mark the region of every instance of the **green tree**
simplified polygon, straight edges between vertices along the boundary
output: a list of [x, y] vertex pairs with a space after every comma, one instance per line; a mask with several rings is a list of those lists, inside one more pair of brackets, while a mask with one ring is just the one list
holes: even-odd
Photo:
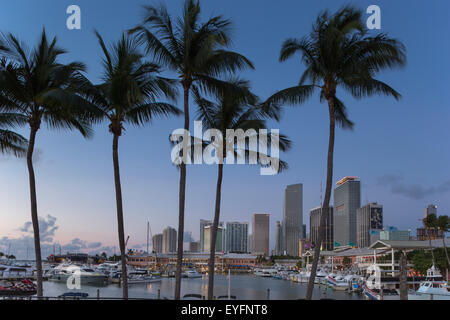
[[88, 112], [78, 103], [82, 100], [77, 94], [79, 87], [86, 79], [81, 73], [86, 70], [84, 64], [77, 62], [65, 64], [58, 62], [58, 58], [67, 51], [58, 47], [56, 38], [49, 42], [45, 30], [43, 30], [38, 45], [31, 51], [12, 34], [3, 35], [4, 54], [6, 59], [3, 63], [0, 80], [0, 99], [1, 109], [7, 112], [13, 112], [25, 117], [30, 130], [30, 134], [26, 157], [29, 176], [31, 208], [31, 217], [34, 234], [34, 241], [37, 276], [37, 296], [41, 298], [43, 293], [42, 280], [42, 264], [38, 216], [35, 175], [33, 165], [33, 156], [36, 140], [36, 136], [43, 122], [51, 129], [77, 130], [85, 137], [89, 137], [91, 133], [89, 125]]
[[[267, 103], [301, 104], [311, 97], [315, 90], [319, 90], [320, 96], [320, 101], [328, 103], [329, 125], [329, 139], [327, 161], [327, 174], [325, 195], [323, 203], [322, 212], [327, 212], [331, 195], [333, 175], [333, 160], [336, 123], [345, 129], [352, 129], [353, 123], [347, 118], [347, 109], [345, 105], [336, 95], [337, 89], [341, 88], [349, 92], [354, 98], [359, 99], [374, 95], [387, 95], [399, 100], [400, 94], [383, 82], [375, 78], [376, 74], [383, 70], [405, 65], [406, 60], [405, 49], [402, 43], [389, 37], [385, 34], [379, 34], [373, 37], [367, 34], [362, 11], [353, 7], [347, 6], [332, 14], [326, 10], [318, 16], [310, 34], [300, 39], [288, 39], [283, 43], [279, 60], [284, 62], [295, 54], [300, 53], [306, 68], [301, 77], [298, 85], [279, 91], [269, 98]], [[306, 298], [311, 300], [324, 231], [325, 221], [325, 214], [320, 218], [319, 237], [316, 244], [310, 279], [308, 285]]]
[[[218, 173], [216, 191], [215, 207], [211, 239], [208, 278], [208, 300], [213, 298], [215, 254], [217, 232], [220, 216], [221, 201], [222, 195], [223, 167], [225, 159], [231, 156], [236, 157], [242, 157], [243, 160], [254, 158], [254, 164], [264, 165], [260, 154], [247, 143], [243, 146], [235, 146], [235, 136], [227, 134], [228, 130], [241, 131], [248, 133], [249, 141], [253, 140], [258, 142], [258, 130], [267, 128], [266, 123], [264, 119], [271, 116], [279, 119], [279, 109], [275, 108], [271, 110], [266, 109], [260, 106], [256, 106], [257, 102], [257, 98], [251, 92], [247, 81], [235, 79], [229, 81], [235, 87], [239, 87], [239, 90], [231, 90], [220, 93], [215, 96], [215, 102], [208, 100], [200, 95], [199, 91], [195, 86], [194, 91], [195, 101], [199, 111], [198, 115], [203, 124], [206, 129], [216, 129], [223, 138], [223, 141], [214, 139], [209, 145], [215, 149], [216, 157], [218, 154]], [[290, 141], [281, 134], [279, 139], [280, 150], [285, 151], [290, 148]], [[265, 263], [265, 256], [258, 256], [257, 263]], [[286, 163], [280, 161], [280, 170], [287, 168]], [[232, 152], [229, 153], [230, 146], [233, 146]]]
[[442, 236], [442, 238], [444, 251], [445, 253], [448, 265], [450, 266], [450, 261], [446, 245], [446, 242], [445, 237], [447, 232], [449, 232], [450, 224], [450, 220], [449, 216], [445, 215], [440, 215], [437, 220], [437, 228], [442, 231], [443, 238]]
[[[189, 99], [193, 84], [197, 84], [201, 89], [210, 93], [218, 93], [231, 86], [226, 82], [219, 79], [225, 73], [233, 72], [248, 67], [254, 68], [252, 64], [246, 57], [227, 49], [231, 43], [230, 32], [231, 22], [220, 16], [214, 16], [205, 22], [201, 22], [200, 17], [201, 8], [198, 0], [185, 0], [181, 17], [174, 21], [163, 4], [159, 7], [151, 6], [145, 6], [145, 17], [141, 25], [131, 30], [132, 33], [137, 33], [141, 41], [146, 44], [147, 51], [152, 54], [167, 67], [178, 74], [180, 84], [183, 89], [184, 105], [184, 128], [188, 133], [190, 120], [189, 115]], [[187, 155], [183, 154], [184, 161], [180, 166], [179, 201], [178, 243], [175, 293], [174, 295], [176, 300], [180, 299], [184, 225], [186, 178], [186, 167]], [[182, 141], [187, 144], [187, 136]]]
[[[180, 115], [181, 111], [170, 104], [157, 101], [161, 98], [167, 98], [174, 100], [176, 96], [176, 92], [173, 81], [159, 76], [160, 68], [157, 64], [145, 61], [135, 37], [125, 35], [108, 49], [99, 33], [95, 32], [104, 55], [103, 60], [103, 83], [87, 87], [84, 93], [93, 106], [98, 121], [107, 121], [109, 125], [109, 130], [113, 137], [112, 150], [116, 199], [119, 244], [121, 253], [122, 274], [127, 275], [126, 256], [126, 247], [125, 240], [121, 182], [120, 177], [118, 149], [119, 140], [124, 130], [124, 123], [139, 127], [151, 122], [156, 117], [163, 116]], [[123, 299], [128, 299], [127, 277], [123, 276]]]

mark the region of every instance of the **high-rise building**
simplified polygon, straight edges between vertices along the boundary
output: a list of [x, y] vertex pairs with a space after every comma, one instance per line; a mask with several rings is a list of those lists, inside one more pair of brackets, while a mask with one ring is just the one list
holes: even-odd
[[369, 203], [362, 207], [357, 209], [357, 219], [356, 223], [357, 227], [357, 246], [361, 248], [365, 248], [370, 246], [371, 244], [379, 239], [380, 232], [383, 228], [383, 206], [376, 203]]
[[[212, 225], [209, 225], [204, 227], [204, 246], [203, 251], [205, 252], [209, 252], [211, 247], [211, 246]], [[216, 243], [215, 250], [216, 252], [220, 252], [224, 251], [223, 240], [223, 234], [224, 234], [222, 226], [218, 226], [216, 238]]]
[[226, 251], [233, 253], [245, 253], [249, 252], [248, 247], [248, 240], [249, 234], [248, 236], [249, 222], [227, 222], [226, 227]]
[[408, 231], [399, 230], [395, 227], [387, 227], [380, 231], [380, 240], [388, 240], [405, 241], [410, 240], [410, 233], [409, 229]]
[[176, 229], [169, 227], [168, 227], [163, 230], [163, 233], [162, 253], [172, 253], [177, 251], [177, 233]]
[[[321, 250], [332, 251], [334, 246], [333, 225], [333, 207], [329, 207], [326, 216], [324, 234], [322, 241]], [[310, 237], [309, 235], [310, 240], [313, 245], [317, 245], [318, 241], [319, 233], [320, 218], [322, 210], [322, 207], [318, 207], [310, 210]]]
[[200, 250], [199, 241], [192, 241], [190, 242], [189, 251], [192, 252], [199, 252]]
[[356, 221], [356, 211], [360, 206], [360, 181], [357, 180], [357, 177], [345, 177], [337, 182], [337, 186], [334, 191], [334, 209], [333, 213], [334, 237], [334, 246], [346, 246], [344, 245], [356, 246], [357, 242]]
[[277, 221], [276, 224], [276, 232], [275, 247], [274, 254], [277, 255], [283, 255], [283, 240], [282, 227], [282, 223], [279, 221]]
[[262, 255], [269, 256], [269, 234], [270, 218], [270, 214], [254, 214], [252, 218], [252, 225], [253, 243], [252, 254]]
[[304, 238], [303, 231], [303, 184], [295, 184], [293, 185], [288, 185], [285, 190], [283, 209], [283, 251], [285, 251], [287, 255], [294, 256], [298, 256], [299, 248], [299, 240]]
[[204, 228], [207, 226], [212, 225], [212, 221], [208, 220], [205, 220], [201, 219], [200, 222], [200, 251], [203, 252], [204, 246]]
[[158, 253], [162, 253], [163, 243], [163, 234], [157, 234], [152, 237], [152, 244], [153, 252]]
[[432, 204], [431, 204], [429, 205], [428, 206], [428, 207], [424, 209], [424, 217], [425, 219], [428, 215], [433, 214], [437, 215], [437, 206]]

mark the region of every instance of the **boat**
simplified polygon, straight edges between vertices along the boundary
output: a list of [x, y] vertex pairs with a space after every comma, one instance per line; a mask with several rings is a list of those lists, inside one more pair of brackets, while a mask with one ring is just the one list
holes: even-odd
[[338, 291], [346, 291], [349, 289], [349, 285], [347, 281], [346, 282], [344, 278], [342, 275], [338, 275], [331, 273], [333, 274], [329, 274], [327, 278], [327, 283], [333, 290]]
[[369, 288], [366, 284], [363, 288], [363, 293], [367, 300], [398, 300], [401, 298], [400, 297], [397, 290], [395, 289], [383, 289], [382, 294], [380, 289], [373, 288]]
[[27, 268], [28, 267], [23, 267], [8, 265], [0, 265], [0, 279], [6, 279], [4, 280], [13, 279], [24, 279], [31, 278], [35, 275], [31, 267]]
[[105, 274], [98, 272], [88, 267], [79, 267], [81, 266], [63, 264], [56, 267], [52, 269], [45, 274], [49, 281], [67, 282], [70, 277], [76, 276], [80, 276], [80, 284], [89, 285], [99, 285], [107, 283], [108, 278]]
[[28, 296], [35, 295], [37, 292], [37, 287], [35, 283], [29, 279], [25, 279], [18, 281], [14, 281], [0, 280], [0, 296]]
[[194, 270], [186, 270], [184, 273], [187, 278], [202, 278], [202, 274]]
[[443, 278], [438, 269], [434, 265], [429, 269], [427, 271], [427, 276], [425, 281], [421, 282], [419, 287], [417, 291], [410, 291], [408, 294], [408, 300], [450, 300], [450, 288], [447, 283]]
[[58, 298], [67, 299], [84, 299], [88, 298], [89, 294], [88, 293], [78, 292], [67, 292], [58, 296]]
[[142, 275], [130, 275], [128, 279], [128, 284], [133, 284], [148, 283], [152, 283], [161, 282], [161, 277], [156, 276]]

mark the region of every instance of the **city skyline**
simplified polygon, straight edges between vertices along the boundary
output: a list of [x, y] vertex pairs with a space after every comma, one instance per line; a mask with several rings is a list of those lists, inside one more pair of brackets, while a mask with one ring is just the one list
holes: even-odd
[[[432, 60], [448, 63], [449, 43], [437, 46], [427, 35], [448, 31], [448, 21], [444, 13], [450, 11], [450, 4], [426, 4], [428, 15], [423, 16], [424, 4], [406, 7], [402, 4], [378, 1], [383, 13], [382, 31], [402, 40], [408, 49], [408, 67], [404, 70], [382, 75], [404, 95], [400, 103], [377, 97], [358, 102], [343, 94], [349, 108], [349, 117], [357, 123], [354, 132], [337, 131], [336, 165], [333, 184], [342, 176], [357, 175], [361, 180], [361, 204], [377, 201], [383, 204], [386, 225], [394, 225], [401, 229], [416, 229], [427, 205], [434, 202], [443, 214], [450, 213], [448, 165], [450, 154], [438, 141], [449, 141], [450, 135], [445, 125], [450, 113], [446, 107], [449, 94], [444, 85], [450, 81], [449, 75]], [[39, 217], [45, 222], [48, 248], [55, 242], [67, 248], [79, 248], [83, 250], [117, 247], [114, 196], [111, 174], [109, 134], [104, 126], [96, 126], [94, 140], [85, 142], [78, 134], [49, 132], [45, 127], [39, 135], [36, 169], [38, 180]], [[227, 178], [224, 184], [222, 221], [248, 221], [253, 212], [271, 212], [270, 247], [274, 247], [276, 230], [275, 221], [282, 220], [283, 191], [286, 185], [301, 182], [304, 186], [304, 213], [320, 204], [320, 185], [325, 182], [324, 153], [326, 149], [326, 132], [325, 108], [315, 99], [298, 108], [286, 108], [280, 123], [271, 123], [272, 128], [281, 128], [294, 142], [293, 150], [281, 157], [291, 165], [289, 170], [275, 177], [260, 177], [256, 167], [226, 167]], [[177, 190], [178, 173], [170, 162], [170, 149], [166, 137], [173, 129], [181, 126], [181, 118], [155, 122], [153, 126], [140, 130], [130, 127], [123, 139], [121, 159], [124, 184], [125, 227], [132, 248], [145, 245], [145, 223], [149, 220], [155, 232], [169, 225], [177, 226]], [[327, 1], [316, 3], [287, 3], [281, 12], [276, 3], [264, 2], [263, 9], [274, 13], [274, 18], [282, 27], [265, 26], [265, 11], [248, 4], [240, 4], [242, 10], [235, 12], [236, 0], [224, 3], [203, 2], [205, 15], [216, 12], [232, 18], [236, 31], [235, 48], [241, 50], [255, 62], [257, 70], [243, 74], [262, 98], [297, 81], [301, 70], [296, 60], [281, 65], [277, 60], [282, 39], [300, 36], [309, 31], [311, 19], [298, 19], [298, 12], [305, 16], [314, 16], [324, 8], [336, 9], [342, 5]], [[69, 31], [65, 27], [67, 1], [55, 2], [43, 1], [38, 5], [31, 2], [28, 6], [8, 2], [0, 14], [0, 30], [13, 32], [30, 45], [35, 44], [44, 23], [49, 35], [58, 35], [61, 46], [70, 50], [67, 59], [76, 57], [87, 64], [91, 80], [96, 81], [100, 75], [100, 54], [92, 29], [99, 28], [108, 43], [117, 39], [121, 31], [136, 24], [143, 1], [132, 1], [109, 7], [103, 2], [80, 1], [83, 17], [82, 31]], [[0, 216], [0, 250], [6, 251], [8, 242], [23, 246], [30, 235], [27, 175], [24, 161], [0, 156]], [[186, 230], [191, 230], [196, 239], [199, 218], [212, 219], [216, 168], [204, 165], [189, 167], [186, 215]], [[261, 41], [267, 41], [267, 53], [257, 49]], [[372, 2], [362, 1], [355, 4], [364, 8]], [[429, 84], [422, 82], [426, 78], [440, 80]], [[167, 4], [175, 14], [179, 5]], [[425, 22], [419, 24], [409, 23], [420, 19]], [[155, 155], [152, 148], [164, 150]], [[273, 80], [265, 80], [270, 73]], [[408, 111], [408, 121], [403, 120]], [[303, 221], [310, 221], [304, 214]]]

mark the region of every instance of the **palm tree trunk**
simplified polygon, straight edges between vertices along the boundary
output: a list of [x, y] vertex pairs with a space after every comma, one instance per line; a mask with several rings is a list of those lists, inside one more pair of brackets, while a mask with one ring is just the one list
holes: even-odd
[[215, 210], [214, 218], [211, 235], [210, 248], [210, 254], [208, 270], [208, 300], [213, 300], [214, 280], [215, 262], [215, 258], [217, 235], [220, 213], [221, 197], [221, 193], [223, 174], [223, 164], [218, 164], [218, 175], [216, 191]]
[[407, 258], [406, 254], [403, 250], [401, 251], [400, 252], [400, 289], [400, 300], [408, 300], [408, 296], [407, 277]]
[[431, 238], [431, 237], [428, 231], [428, 226], [424, 223], [425, 230], [427, 238], [428, 238], [430, 251], [432, 256], [432, 264], [435, 265], [435, 259], [432, 245]]
[[316, 274], [318, 264], [320, 256], [320, 250], [322, 242], [324, 237], [325, 229], [326, 217], [329, 211], [329, 203], [331, 195], [332, 184], [333, 174], [333, 160], [335, 137], [335, 126], [334, 103], [334, 97], [328, 99], [329, 113], [329, 131], [329, 141], [327, 163], [327, 171], [326, 190], [321, 212], [320, 219], [318, 238], [315, 249], [312, 265], [310, 276], [307, 289], [306, 298], [307, 300], [311, 300], [314, 287], [314, 282]]
[[118, 227], [119, 245], [121, 253], [122, 277], [121, 277], [123, 292], [123, 298], [128, 300], [128, 290], [126, 256], [125, 240], [124, 231], [123, 207], [122, 200], [122, 196], [119, 167], [118, 150], [119, 135], [114, 132], [113, 143], [113, 153], [114, 175], [116, 195], [117, 217], [118, 223]]
[[[179, 220], [178, 233], [177, 254], [176, 279], [175, 292], [174, 296], [175, 300], [179, 300], [181, 295], [181, 275], [182, 269], [183, 251], [184, 229], [185, 202], [186, 180], [186, 162], [182, 161], [180, 168], [180, 175], [179, 198]], [[184, 84], [184, 117], [185, 115], [184, 128], [185, 130], [189, 131], [189, 96], [190, 84]], [[187, 154], [183, 154], [183, 160], [186, 160], [186, 155]], [[188, 137], [184, 137], [182, 142], [188, 142], [184, 140]], [[184, 153], [187, 151], [187, 148], [183, 148]]]
[[33, 160], [32, 160], [35, 142], [36, 135], [38, 130], [35, 126], [31, 126], [30, 136], [28, 148], [27, 153], [27, 164], [29, 175], [30, 192], [31, 208], [31, 216], [34, 234], [34, 239], [35, 255], [37, 275], [37, 297], [41, 298], [43, 295], [42, 263], [40, 241], [39, 222], [38, 220], [37, 203], [36, 187], [34, 170], [33, 165]]
[[447, 268], [450, 268], [450, 261], [446, 245], [445, 240], [445, 233], [444, 231], [442, 240], [443, 242], [443, 246], [447, 261]]

